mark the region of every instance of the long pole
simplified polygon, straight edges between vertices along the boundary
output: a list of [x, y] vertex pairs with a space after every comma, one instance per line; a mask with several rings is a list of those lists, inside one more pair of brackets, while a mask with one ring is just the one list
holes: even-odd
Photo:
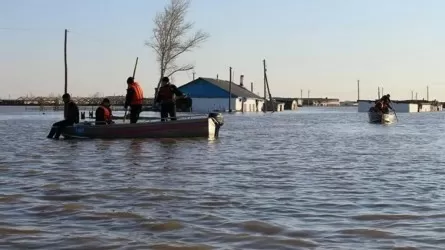
[[229, 112], [232, 112], [231, 105], [231, 99], [232, 91], [231, 93], [232, 85], [232, 67], [230, 67], [229, 70]]
[[69, 30], [65, 29], [64, 40], [64, 58], [65, 76], [65, 80], [64, 78], [65, 83], [64, 87], [64, 91], [65, 95], [67, 93], [68, 79], [68, 75], [67, 58], [67, 35], [68, 31]]
[[133, 79], [135, 76], [138, 62], [138, 58], [137, 56], [136, 60], [133, 73]]
[[411, 100], [414, 100], [414, 94], [412, 90], [411, 93]]
[[[137, 56], [133, 72], [133, 80], [135, 77], [136, 71], [138, 62], [138, 58]], [[127, 114], [127, 110], [126, 109], [124, 115], [123, 119], [123, 123], [125, 123]]]

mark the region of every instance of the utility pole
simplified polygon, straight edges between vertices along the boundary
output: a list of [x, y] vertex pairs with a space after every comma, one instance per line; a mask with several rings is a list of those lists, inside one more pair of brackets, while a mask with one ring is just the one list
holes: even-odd
[[357, 89], [358, 93], [357, 91], [358, 96], [357, 97], [357, 101], [360, 100], [360, 80], [357, 80]]
[[[267, 97], [266, 80], [266, 67], [265, 60], [263, 60], [263, 72], [264, 88], [264, 97], [263, 112], [266, 113], [267, 111]], [[272, 101], [271, 99], [270, 101]]]
[[231, 99], [232, 91], [231, 93], [232, 85], [232, 67], [230, 67], [229, 70], [229, 75], [230, 73], [229, 78], [230, 78], [229, 81], [229, 112], [232, 112], [231, 105]]
[[427, 101], [429, 101], [429, 86], [427, 86]]
[[195, 80], [195, 72], [191, 73], [193, 74], [193, 80]]
[[65, 76], [65, 80], [64, 91], [65, 95], [67, 93], [68, 79], [68, 75], [67, 58], [67, 35], [68, 31], [69, 30], [65, 29], [64, 40], [64, 58]]

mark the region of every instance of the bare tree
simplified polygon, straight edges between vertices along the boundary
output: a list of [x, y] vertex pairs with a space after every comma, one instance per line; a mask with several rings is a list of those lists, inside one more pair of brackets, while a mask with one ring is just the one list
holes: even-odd
[[209, 38], [209, 34], [200, 30], [196, 31], [190, 35], [187, 34], [192, 30], [194, 23], [184, 20], [190, 5], [190, 0], [170, 0], [170, 3], [165, 7], [163, 11], [158, 13], [154, 19], [153, 37], [148, 41], [145, 44], [150, 47], [156, 52], [157, 58], [160, 68], [160, 76], [161, 78], [165, 76], [169, 77], [177, 72], [190, 70], [194, 68], [193, 64], [176, 65], [176, 59], [182, 54], [192, 50], [197, 47]]

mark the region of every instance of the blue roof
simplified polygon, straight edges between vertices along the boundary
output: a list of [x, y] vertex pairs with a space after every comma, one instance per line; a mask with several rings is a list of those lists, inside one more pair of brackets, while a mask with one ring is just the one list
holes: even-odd
[[231, 84], [231, 90], [232, 96], [241, 97], [251, 98], [258, 99], [262, 99], [261, 97], [248, 90], [242, 86], [239, 85], [232, 82], [232, 84], [228, 81], [218, 79], [208, 78], [202, 78], [200, 77], [186, 84], [179, 87], [179, 89], [182, 89], [187, 87], [188, 85], [196, 83], [199, 81], [205, 81], [205, 82], [225, 91], [225, 92], [229, 93], [229, 84]]

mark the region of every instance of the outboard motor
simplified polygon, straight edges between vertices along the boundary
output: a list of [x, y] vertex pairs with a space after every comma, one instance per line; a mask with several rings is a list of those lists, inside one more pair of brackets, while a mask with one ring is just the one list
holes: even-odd
[[218, 126], [222, 126], [224, 123], [224, 119], [221, 113], [217, 113], [213, 112], [211, 114], [210, 112], [208, 117], [210, 118], [214, 118], [214, 120], [220, 125]]

